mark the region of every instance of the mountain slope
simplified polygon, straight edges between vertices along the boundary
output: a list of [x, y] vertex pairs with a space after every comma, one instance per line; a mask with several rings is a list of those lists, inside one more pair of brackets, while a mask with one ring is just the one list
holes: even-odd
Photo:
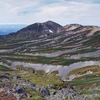
[[95, 33], [99, 33], [100, 35], [100, 27], [98, 26], [83, 26], [79, 24], [72, 24], [64, 26], [65, 32], [66, 33], [67, 31], [67, 34], [72, 34], [85, 33], [86, 32], [85, 36], [88, 36], [86, 37], [94, 35]]

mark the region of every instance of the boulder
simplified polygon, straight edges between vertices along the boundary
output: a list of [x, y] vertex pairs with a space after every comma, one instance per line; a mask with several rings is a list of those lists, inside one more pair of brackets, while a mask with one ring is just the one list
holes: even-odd
[[40, 90], [41, 93], [43, 97], [50, 96], [50, 93], [47, 87], [43, 86]]
[[19, 94], [25, 94], [26, 92], [23, 86], [19, 85], [20, 84], [15, 84], [13, 88], [14, 88], [15, 92]]
[[34, 83], [29, 82], [28, 84], [27, 82], [27, 86], [34, 91], [36, 91], [36, 84]]
[[21, 76], [19, 75], [15, 75], [14, 74], [13, 79], [16, 80], [19, 78], [21, 78]]
[[9, 79], [10, 78], [10, 74], [8, 73], [4, 73], [6, 74], [2, 74], [1, 78], [4, 78]]

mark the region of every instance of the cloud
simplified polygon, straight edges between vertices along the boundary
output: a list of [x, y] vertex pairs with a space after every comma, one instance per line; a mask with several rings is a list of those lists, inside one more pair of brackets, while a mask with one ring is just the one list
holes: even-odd
[[25, 23], [30, 24], [36, 22], [41, 22], [49, 20], [53, 20], [54, 21], [62, 24], [63, 25], [72, 23], [89, 24], [100, 25], [99, 23], [100, 19], [100, 12], [99, 14], [100, 8], [100, 1], [98, 0], [36, 0], [38, 1], [30, 0], [1, 0], [0, 3], [0, 7], [3, 9], [0, 9], [0, 12], [2, 16], [0, 18], [0, 22], [3, 23]]
[[83, 2], [67, 2], [63, 4], [64, 3], [62, 3], [55, 5], [51, 5], [47, 6], [47, 5], [41, 8], [42, 10], [42, 11], [34, 15], [34, 17], [38, 19], [41, 18], [43, 20], [47, 19], [51, 19], [55, 20], [59, 22], [59, 20], [64, 22], [61, 23], [65, 24], [70, 23], [80, 23], [82, 22], [84, 24], [88, 24], [94, 21], [98, 22], [97, 18], [98, 19], [100, 20], [100, 12], [99, 14], [100, 9], [100, 5], [98, 4], [99, 5], [95, 4], [97, 5], [93, 4], [87, 4]]
[[24, 15], [37, 13], [41, 12], [41, 10], [39, 9], [34, 9], [34, 7], [29, 7], [31, 8], [27, 8], [23, 10], [18, 12], [19, 17], [20, 15], [23, 16]]

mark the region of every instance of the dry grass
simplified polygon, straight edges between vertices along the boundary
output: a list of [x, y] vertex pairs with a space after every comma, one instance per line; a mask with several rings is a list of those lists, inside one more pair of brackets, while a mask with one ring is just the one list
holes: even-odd
[[76, 69], [71, 71], [71, 72], [68, 73], [68, 76], [73, 75], [80, 74], [84, 74], [88, 71], [96, 72], [100, 69], [99, 66], [95, 65], [93, 66], [88, 66], [81, 68]]

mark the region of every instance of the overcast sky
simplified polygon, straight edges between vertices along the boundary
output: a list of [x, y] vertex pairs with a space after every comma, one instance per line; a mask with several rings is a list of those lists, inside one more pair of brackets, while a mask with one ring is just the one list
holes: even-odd
[[70, 24], [75, 23], [81, 24], [84, 25], [96, 25], [100, 26], [100, 0], [0, 0], [0, 24], [31, 24], [37, 22], [44, 22], [50, 20], [54, 21], [62, 25]]

